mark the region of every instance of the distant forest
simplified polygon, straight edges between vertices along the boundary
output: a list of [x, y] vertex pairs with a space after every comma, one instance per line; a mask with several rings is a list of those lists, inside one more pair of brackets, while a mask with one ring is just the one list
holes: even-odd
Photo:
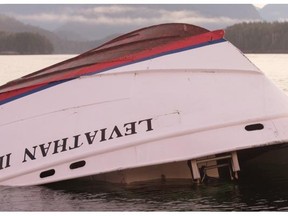
[[[288, 53], [288, 22], [276, 22], [272, 23], [266, 22], [255, 22], [253, 23], [244, 23], [236, 24], [225, 29], [225, 38], [245, 53]], [[87, 50], [87, 47], [95, 48], [97, 44], [104, 41], [84, 42], [78, 42], [63, 44], [64, 48], [54, 41], [51, 41], [44, 36], [38, 33], [26, 32], [14, 33], [0, 32], [0, 54], [37, 54], [74, 53], [84, 52], [81, 50]], [[64, 51], [66, 46], [71, 47], [70, 51], [66, 50], [66, 52], [61, 52], [61, 48]], [[73, 45], [75, 46], [73, 51]]]
[[288, 22], [275, 22], [271, 23], [265, 22], [256, 22], [254, 23], [246, 23], [236, 24], [232, 26], [226, 28], [225, 33], [225, 38], [231, 42], [243, 52], [246, 53], [288, 53]]
[[16, 33], [10, 33], [0, 32], [0, 54], [52, 54], [54, 49], [53, 50], [53, 46], [50, 41], [43, 36], [37, 33], [26, 32]]

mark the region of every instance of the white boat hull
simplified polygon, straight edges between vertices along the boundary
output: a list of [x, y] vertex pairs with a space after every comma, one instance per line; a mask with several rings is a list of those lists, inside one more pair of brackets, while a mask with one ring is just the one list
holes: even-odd
[[[218, 43], [167, 55], [115, 68], [99, 74], [84, 76], [57, 84], [1, 105], [0, 110], [1, 121], [0, 132], [2, 143], [0, 159], [0, 185], [36, 185], [89, 176], [94, 176], [95, 179], [127, 183], [157, 179], [192, 179], [191, 170], [186, 162], [225, 153], [231, 153], [246, 149], [288, 142], [288, 100], [286, 95], [276, 87], [229, 42], [223, 41]], [[218, 169], [207, 171], [212, 176], [219, 176]], [[221, 55], [217, 54], [223, 49], [228, 51]], [[216, 165], [215, 161], [209, 164]]]

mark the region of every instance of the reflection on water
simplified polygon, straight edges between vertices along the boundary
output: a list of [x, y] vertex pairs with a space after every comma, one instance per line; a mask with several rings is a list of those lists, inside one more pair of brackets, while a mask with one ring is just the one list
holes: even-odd
[[220, 182], [207, 185], [192, 185], [190, 184], [174, 185], [161, 184], [163, 185], [149, 184], [129, 187], [107, 184], [93, 184], [86, 182], [70, 182], [67, 187], [67, 181], [64, 185], [59, 185], [24, 187], [1, 187], [0, 210], [12, 210], [16, 211], [20, 210], [39, 211], [112, 211], [261, 211], [288, 210], [288, 182], [274, 185], [270, 182], [260, 182], [256, 183], [242, 182]]

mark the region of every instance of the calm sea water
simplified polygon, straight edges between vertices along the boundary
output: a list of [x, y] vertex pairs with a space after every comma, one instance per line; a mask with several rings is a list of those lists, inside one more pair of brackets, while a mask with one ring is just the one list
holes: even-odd
[[[88, 184], [83, 182], [71, 182], [65, 185], [43, 186], [19, 187], [12, 187], [0, 186], [0, 211], [288, 211], [288, 182], [266, 182], [261, 179], [261, 181], [240, 183], [242, 182], [219, 182], [207, 185], [194, 186], [182, 184], [183, 185], [145, 185], [134, 187], [127, 187], [103, 184], [103, 185]], [[66, 55], [54, 55], [42, 56], [0, 56], [0, 84], [4, 84], [8, 81], [19, 77], [71, 57]], [[274, 54], [246, 55], [253, 62], [278, 86], [288, 94], [288, 55]]]

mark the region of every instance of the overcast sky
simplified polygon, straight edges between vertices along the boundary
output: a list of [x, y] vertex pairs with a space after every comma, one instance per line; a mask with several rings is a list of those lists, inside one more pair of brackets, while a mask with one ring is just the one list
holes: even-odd
[[94, 6], [96, 7], [78, 9], [77, 11], [70, 8], [65, 9], [60, 13], [56, 11], [50, 11], [32, 14], [13, 14], [13, 16], [20, 20], [25, 22], [29, 22], [33, 21], [35, 22], [39, 21], [55, 23], [56, 22], [60, 25], [61, 23], [72, 22], [98, 24], [115, 25], [117, 22], [117, 25], [121, 25], [134, 24], [132, 25], [144, 24], [144, 25], [152, 23], [175, 22], [193, 23], [197, 24], [202, 23], [219, 23], [217, 22], [233, 23], [236, 21], [230, 18], [224, 17], [219, 17], [216, 20], [215, 17], [205, 17], [196, 12], [187, 10], [183, 10], [171, 11], [168, 10], [155, 8], [156, 9], [140, 6], [136, 11], [134, 6], [124, 5], [107, 5], [105, 6]]
[[[146, 4], [146, 0], [144, 4], [51, 4], [30, 4], [14, 5], [4, 4], [0, 5], [0, 14], [4, 14], [13, 17], [23, 23], [28, 24], [50, 30], [58, 33], [65, 37], [73, 34], [76, 38], [81, 34], [82, 39], [100, 39], [109, 35], [123, 33], [143, 27], [157, 24], [174, 22], [181, 23], [188, 23], [200, 26], [212, 30], [221, 28], [225, 28], [236, 23], [253, 21], [261, 21], [266, 20], [265, 14], [262, 13], [268, 6], [261, 10], [256, 10], [252, 4], [206, 4], [202, 5], [196, 4]], [[282, 14], [281, 20], [288, 20], [287, 11], [288, 7], [280, 6], [277, 10], [271, 11], [267, 20], [272, 21], [279, 20], [276, 18]], [[263, 7], [265, 3], [258, 2], [253, 4], [259, 7]], [[276, 17], [271, 17], [276, 11], [278, 15]]]
[[[131, 5], [127, 4], [113, 5], [102, 5], [96, 4], [94, 5], [80, 5], [80, 7], [69, 7], [61, 5], [57, 7], [54, 5], [42, 6], [32, 5], [13, 7], [17, 8], [9, 12], [9, 7], [4, 5], [0, 8], [0, 12], [5, 13], [10, 16], [15, 18], [20, 21], [25, 23], [32, 24], [46, 28], [50, 30], [54, 30], [66, 23], [71, 23], [94, 24], [112, 26], [140, 26], [138, 25], [144, 26], [159, 23], [175, 22], [186, 23], [192, 23], [196, 25], [214, 26], [220, 23], [224, 26], [231, 25], [240, 21], [250, 21], [248, 17], [247, 20], [240, 15], [236, 16], [231, 12], [228, 17], [225, 10], [213, 16], [213, 8], [203, 9], [192, 8], [191, 4], [187, 6], [175, 5]], [[222, 10], [218, 6], [215, 10]], [[237, 14], [237, 10], [233, 13]], [[205, 9], [208, 12], [205, 14]]]

